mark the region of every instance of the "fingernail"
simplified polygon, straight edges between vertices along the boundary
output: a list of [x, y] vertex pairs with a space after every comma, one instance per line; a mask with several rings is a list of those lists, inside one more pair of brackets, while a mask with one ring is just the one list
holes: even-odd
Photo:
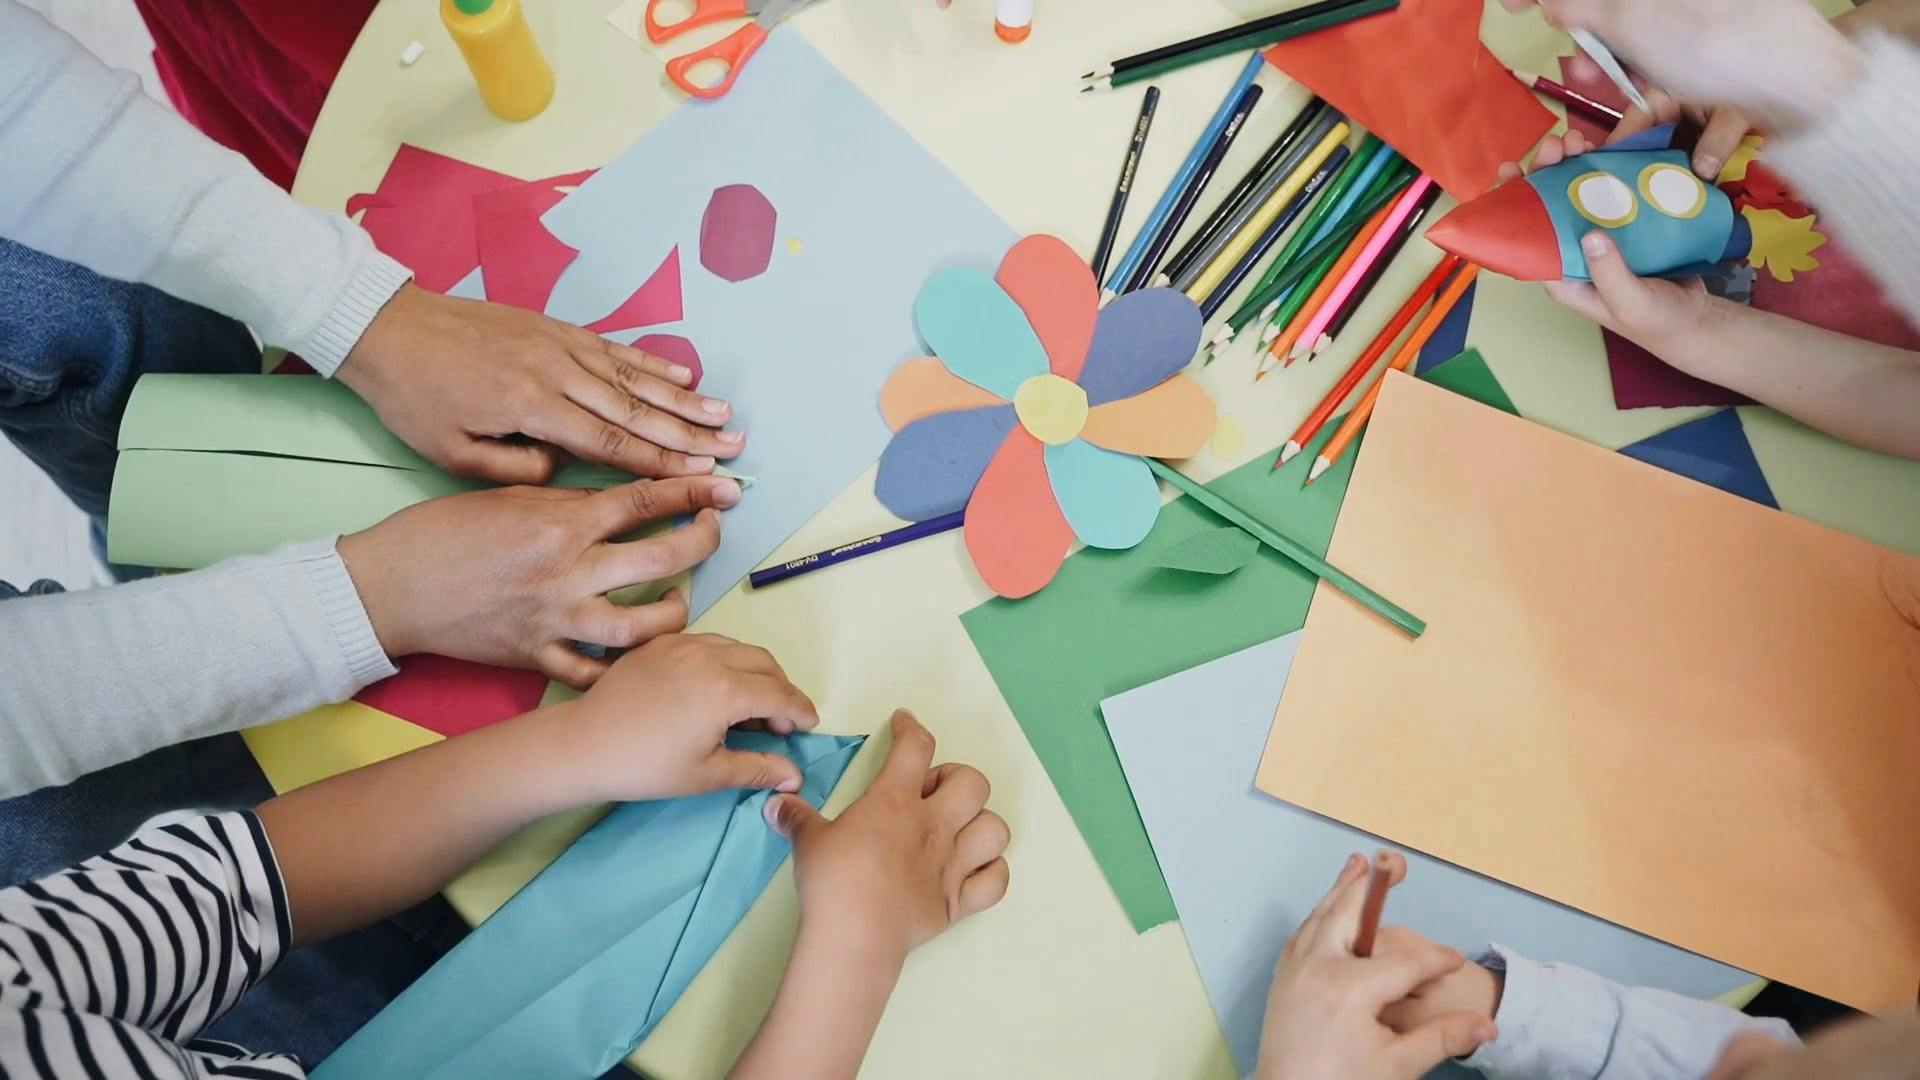
[[680, 587], [676, 586], [664, 591], [661, 595], [662, 600], [678, 601], [684, 602], [686, 596]]
[[763, 818], [769, 826], [777, 828], [778, 824], [778, 800], [770, 798], [763, 804]]
[[702, 398], [702, 407], [707, 413], [718, 415], [726, 413], [728, 409], [728, 403], [718, 399]]
[[741, 496], [741, 489], [737, 482], [726, 478], [721, 478], [712, 485], [712, 494], [715, 502], [722, 506], [731, 506], [737, 503]]
[[696, 471], [705, 470], [710, 470], [716, 463], [714, 458], [710, 456], [692, 456], [687, 459], [687, 464], [689, 468]]
[[669, 365], [668, 372], [675, 381], [683, 383], [688, 382], [692, 376], [692, 370], [687, 366], [675, 363]]
[[795, 776], [784, 780], [778, 785], [777, 790], [784, 793], [794, 793], [798, 792], [801, 786], [801, 777]]
[[1722, 163], [1719, 159], [1709, 155], [1701, 155], [1696, 158], [1695, 165], [1695, 170], [1700, 176], [1709, 180], [1716, 179], [1722, 167]]
[[743, 430], [726, 430], [718, 433], [719, 440], [730, 445], [738, 445], [744, 440], [745, 434]]
[[1582, 250], [1589, 256], [1603, 256], [1609, 251], [1609, 243], [1605, 235], [1599, 232], [1592, 232], [1585, 235], [1582, 240]]

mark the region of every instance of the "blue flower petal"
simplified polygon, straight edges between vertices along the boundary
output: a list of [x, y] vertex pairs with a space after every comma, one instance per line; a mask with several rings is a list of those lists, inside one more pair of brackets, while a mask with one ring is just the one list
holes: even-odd
[[1049, 371], [1045, 350], [1019, 306], [989, 274], [973, 269], [951, 269], [935, 274], [920, 291], [914, 304], [917, 329], [932, 354], [938, 357], [953, 374], [1010, 401], [1026, 379]]
[[882, 454], [875, 485], [876, 498], [892, 513], [906, 520], [919, 521], [964, 509], [981, 476], [1017, 420], [1012, 406], [1000, 405], [931, 414], [914, 421], [896, 433]]
[[1197, 351], [1203, 324], [1199, 309], [1186, 295], [1170, 288], [1143, 289], [1118, 297], [1100, 312], [1086, 362], [1079, 379], [1091, 407], [1134, 396], [1158, 384], [1187, 367]]
[[1045, 458], [1053, 493], [1078, 539], [1091, 546], [1112, 549], [1132, 548], [1144, 540], [1154, 525], [1161, 503], [1159, 488], [1145, 462], [1136, 455], [1117, 453], [1076, 438], [1068, 443], [1046, 447]]

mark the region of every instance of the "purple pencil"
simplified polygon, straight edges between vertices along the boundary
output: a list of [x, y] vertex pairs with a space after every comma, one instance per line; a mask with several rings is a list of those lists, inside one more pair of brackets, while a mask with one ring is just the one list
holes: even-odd
[[959, 528], [964, 524], [964, 510], [909, 525], [774, 566], [752, 572], [749, 576], [750, 585], [756, 589], [774, 583], [894, 547], [918, 539]]

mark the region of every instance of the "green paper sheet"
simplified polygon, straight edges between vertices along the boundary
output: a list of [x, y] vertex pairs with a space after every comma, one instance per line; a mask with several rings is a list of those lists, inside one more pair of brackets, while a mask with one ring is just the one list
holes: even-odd
[[1252, 558], [1260, 545], [1256, 538], [1235, 526], [1229, 525], [1193, 536], [1175, 544], [1155, 558], [1154, 565], [1163, 569], [1209, 575], [1228, 575], [1244, 567]]
[[[1158, 568], [1159, 553], [1221, 528], [1219, 519], [1186, 497], [1166, 504], [1146, 542], [1127, 551], [1084, 549], [1068, 559], [1051, 585], [1024, 600], [993, 599], [960, 617], [969, 635], [1136, 929], [1141, 932], [1178, 917], [1098, 708], [1101, 700], [1302, 627], [1317, 581], [1293, 563], [1265, 547], [1232, 576], [1169, 573]], [[1324, 556], [1364, 436], [1312, 487], [1301, 488], [1307, 465], [1338, 424], [1329, 422], [1304, 453], [1275, 473], [1270, 451], [1206, 486]], [[1449, 377], [1449, 387], [1498, 407], [1507, 398], [1476, 351], [1471, 351], [1430, 370], [1423, 378]]]
[[1425, 380], [1459, 394], [1514, 415], [1519, 415], [1519, 411], [1477, 349], [1470, 349], [1458, 355], [1434, 366], [1421, 376]]

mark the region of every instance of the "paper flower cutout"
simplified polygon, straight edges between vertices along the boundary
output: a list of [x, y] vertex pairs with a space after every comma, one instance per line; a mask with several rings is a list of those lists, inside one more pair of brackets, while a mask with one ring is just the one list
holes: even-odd
[[1197, 350], [1203, 320], [1193, 302], [1174, 289], [1140, 289], [1099, 308], [1097, 285], [1086, 264], [1058, 237], [1026, 236], [1007, 252], [995, 277], [973, 269], [946, 270], [929, 280], [914, 304], [918, 331], [935, 356], [908, 361], [892, 374], [881, 392], [882, 413], [896, 433], [880, 462], [875, 494], [891, 512], [913, 521], [965, 510], [965, 543], [982, 578], [1002, 597], [1029, 596], [1053, 579], [1076, 537], [1090, 546], [1119, 549], [1135, 546], [1149, 534], [1161, 505], [1158, 484], [1141, 456], [1186, 458], [1204, 447], [1214, 427], [1214, 403], [1196, 383], [1178, 375]]

